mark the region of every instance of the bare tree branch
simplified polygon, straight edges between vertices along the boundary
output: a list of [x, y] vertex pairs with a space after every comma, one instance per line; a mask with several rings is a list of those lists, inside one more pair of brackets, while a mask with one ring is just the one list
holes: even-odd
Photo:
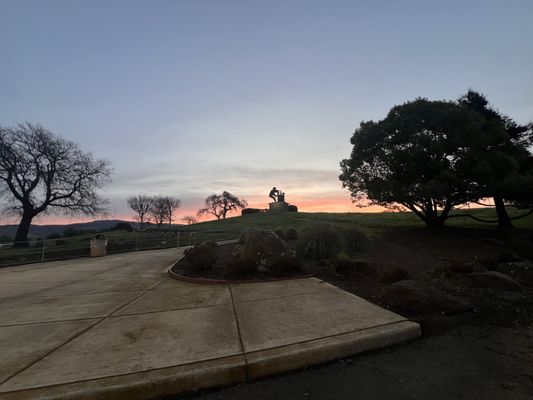
[[105, 214], [107, 201], [98, 194], [98, 190], [110, 182], [111, 170], [108, 161], [94, 159], [91, 153], [83, 153], [75, 143], [59, 137], [39, 125], [26, 122], [12, 127], [0, 127], [0, 191], [8, 201], [7, 208], [10, 212], [20, 215], [21, 219], [15, 241], [26, 241], [32, 219], [38, 214], [55, 212], [90, 215]]

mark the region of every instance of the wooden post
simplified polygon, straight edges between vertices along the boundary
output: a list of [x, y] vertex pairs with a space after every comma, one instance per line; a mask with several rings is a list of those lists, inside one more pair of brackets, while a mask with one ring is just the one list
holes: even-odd
[[46, 248], [46, 239], [43, 239], [43, 245], [41, 258], [41, 262], [44, 262], [45, 258]]

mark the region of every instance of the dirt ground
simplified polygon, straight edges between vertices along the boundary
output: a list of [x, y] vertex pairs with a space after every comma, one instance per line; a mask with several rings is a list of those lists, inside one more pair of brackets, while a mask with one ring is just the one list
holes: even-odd
[[[377, 274], [370, 276], [337, 273], [332, 265], [321, 265], [318, 276], [328, 282], [406, 316], [422, 324], [423, 335], [421, 339], [406, 345], [361, 355], [305, 370], [229, 388], [177, 397], [203, 399], [388, 399], [532, 399], [533, 395], [533, 293], [530, 287], [518, 292], [511, 292], [473, 287], [466, 282], [466, 271], [493, 270], [498, 263], [511, 259], [532, 260], [533, 245], [531, 232], [516, 230], [509, 231], [461, 229], [446, 229], [434, 231], [423, 229], [405, 229], [392, 232], [369, 242], [358, 256], [375, 266]], [[470, 304], [471, 311], [449, 316], [440, 313], [418, 312], [397, 305], [391, 306], [383, 295], [388, 284], [382, 282], [385, 271], [398, 267], [407, 270], [407, 278], [418, 282], [427, 288], [442, 291]]]

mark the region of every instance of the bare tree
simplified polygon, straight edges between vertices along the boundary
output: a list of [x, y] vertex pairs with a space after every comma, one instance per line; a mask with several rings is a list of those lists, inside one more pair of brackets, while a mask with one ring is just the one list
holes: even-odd
[[197, 214], [199, 216], [207, 214], [212, 214], [218, 219], [225, 219], [228, 212], [230, 212], [239, 209], [245, 208], [247, 205], [246, 201], [237, 197], [226, 191], [221, 194], [214, 194], [206, 198], [205, 203], [205, 207], [199, 210]]
[[191, 225], [197, 223], [197, 219], [193, 216], [188, 215], [180, 219], [188, 225]]
[[176, 210], [181, 207], [181, 201], [179, 198], [170, 196], [164, 196], [163, 199], [164, 199], [164, 203], [166, 210], [166, 219], [168, 220], [169, 228], [171, 228], [173, 219], [173, 216]]
[[152, 206], [153, 201], [152, 197], [140, 194], [136, 196], [132, 196], [127, 199], [127, 203], [130, 208], [136, 213], [140, 223], [140, 230], [142, 231], [144, 227], [144, 223], [147, 215], [150, 211]]
[[166, 198], [163, 196], [158, 195], [151, 198], [152, 200], [151, 206], [148, 212], [159, 229], [164, 222], [164, 221], [168, 219], [167, 213], [168, 213]]
[[29, 229], [33, 218], [40, 214], [59, 212], [73, 215], [77, 214], [92, 215], [105, 214], [107, 203], [96, 191], [112, 180], [110, 166], [107, 161], [93, 158], [92, 154], [82, 152], [77, 144], [57, 136], [40, 125], [26, 122], [12, 127], [0, 127], [0, 195], [7, 200], [6, 211], [20, 216], [21, 218], [15, 237], [16, 242], [27, 242]]

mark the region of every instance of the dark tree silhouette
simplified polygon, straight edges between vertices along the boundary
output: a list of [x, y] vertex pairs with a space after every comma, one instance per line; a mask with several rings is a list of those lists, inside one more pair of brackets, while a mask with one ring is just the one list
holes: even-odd
[[191, 225], [197, 223], [197, 219], [193, 216], [187, 215], [180, 219], [188, 225]]
[[127, 203], [130, 208], [137, 214], [136, 216], [140, 223], [140, 231], [143, 231], [144, 227], [144, 223], [147, 219], [147, 216], [152, 208], [153, 198], [149, 196], [140, 194], [136, 196], [132, 196], [127, 199]]
[[482, 197], [478, 186], [465, 171], [473, 165], [477, 155], [494, 144], [495, 138], [506, 133], [501, 125], [488, 123], [484, 116], [456, 103], [418, 99], [391, 109], [386, 118], [381, 121], [362, 122], [351, 138], [353, 149], [350, 158], [342, 161], [340, 180], [350, 191], [354, 201], [369, 200], [374, 204], [390, 207], [400, 204], [413, 212], [429, 226], [441, 226], [449, 217], [450, 211], [457, 205], [478, 200]]
[[16, 242], [27, 242], [29, 229], [33, 218], [39, 214], [57, 212], [72, 214], [96, 215], [105, 213], [107, 202], [97, 192], [101, 187], [110, 182], [111, 171], [107, 161], [93, 158], [92, 154], [82, 152], [76, 144], [60, 137], [39, 125], [26, 122], [12, 127], [0, 127], [0, 193], [7, 202], [6, 211], [20, 215], [21, 219], [15, 237]]
[[498, 137], [492, 138], [490, 147], [478, 148], [479, 152], [475, 157], [475, 164], [463, 172], [477, 184], [483, 197], [493, 197], [498, 219], [498, 227], [512, 227], [512, 223], [506, 209], [506, 202], [512, 201], [523, 203], [532, 198], [533, 184], [533, 172], [531, 166], [531, 155], [528, 148], [532, 135], [532, 125], [520, 125], [509, 117], [502, 114], [490, 106], [484, 95], [477, 92], [470, 90], [458, 99], [458, 103], [482, 114], [490, 124], [502, 125], [503, 130], [493, 131], [498, 133]]
[[149, 211], [149, 213], [157, 227], [160, 228], [167, 219], [168, 221], [168, 213], [169, 209], [167, 205], [167, 197], [159, 195], [151, 197], [151, 205]]
[[236, 210], [245, 208], [247, 205], [246, 201], [237, 197], [226, 191], [221, 194], [214, 194], [206, 198], [205, 203], [205, 207], [199, 210], [197, 214], [201, 216], [205, 214], [210, 214], [214, 215], [218, 219], [225, 219], [228, 212], [234, 211]]
[[164, 196], [163, 199], [164, 207], [166, 211], [166, 220], [168, 221], [169, 227], [169, 229], [172, 225], [173, 217], [176, 210], [181, 207], [181, 201], [179, 198], [171, 196]]

